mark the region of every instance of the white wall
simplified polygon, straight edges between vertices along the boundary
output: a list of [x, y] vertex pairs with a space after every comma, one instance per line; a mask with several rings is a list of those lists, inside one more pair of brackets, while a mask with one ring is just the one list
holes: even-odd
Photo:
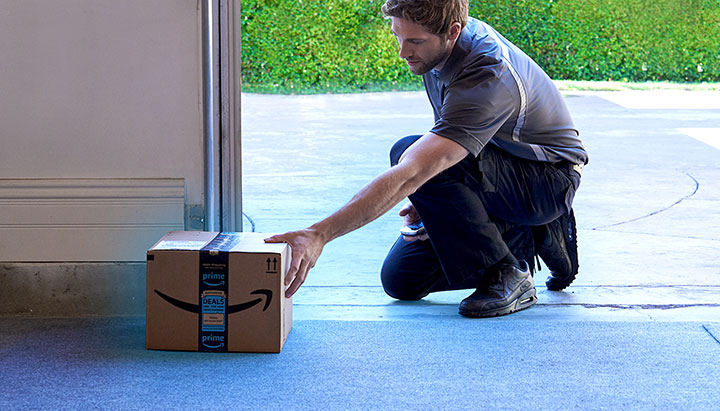
[[[202, 175], [201, 11], [197, 0], [0, 0], [0, 261], [143, 261], [145, 249], [169, 229], [184, 229], [184, 204], [201, 205], [203, 196]], [[29, 243], [35, 250], [27, 251]]]

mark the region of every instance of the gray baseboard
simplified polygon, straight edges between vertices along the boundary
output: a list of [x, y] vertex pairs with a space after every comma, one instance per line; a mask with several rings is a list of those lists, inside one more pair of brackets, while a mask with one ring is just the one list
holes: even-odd
[[23, 315], [43, 317], [127, 316], [145, 316], [146, 262], [107, 263], [0, 263], [0, 315]]

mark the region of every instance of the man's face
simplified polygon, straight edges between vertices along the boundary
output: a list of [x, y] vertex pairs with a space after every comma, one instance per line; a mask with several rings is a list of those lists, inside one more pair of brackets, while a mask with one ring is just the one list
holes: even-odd
[[438, 36], [427, 31], [422, 25], [397, 17], [391, 17], [392, 26], [391, 24], [392, 31], [397, 39], [400, 46], [399, 57], [405, 59], [412, 73], [417, 75], [421, 75], [426, 73], [433, 69], [440, 70], [445, 61], [449, 55], [454, 44], [447, 36]]

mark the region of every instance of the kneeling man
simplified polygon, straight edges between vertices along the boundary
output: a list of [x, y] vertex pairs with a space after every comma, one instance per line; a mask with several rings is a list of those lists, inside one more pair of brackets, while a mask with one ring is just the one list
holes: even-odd
[[428, 133], [403, 137], [391, 148], [391, 167], [368, 184], [337, 212], [305, 229], [269, 237], [268, 242], [288, 242], [292, 248], [293, 261], [286, 279], [288, 297], [297, 292], [327, 242], [373, 221], [408, 196], [410, 203], [399, 212], [410, 229], [395, 242], [383, 265], [381, 277], [386, 293], [395, 298], [414, 301], [439, 290], [470, 289], [476, 290], [460, 303], [459, 313], [469, 317], [487, 317], [507, 314], [529, 307], [538, 301], [532, 275], [536, 255], [543, 259], [551, 272], [546, 282], [548, 289], [560, 290], [568, 286], [577, 274], [578, 264], [575, 221], [571, 206], [587, 156], [562, 96], [545, 72], [528, 56], [484, 22], [468, 17], [468, 0], [387, 0], [382, 9], [400, 46], [400, 57], [406, 60], [411, 72], [422, 76], [436, 121]]

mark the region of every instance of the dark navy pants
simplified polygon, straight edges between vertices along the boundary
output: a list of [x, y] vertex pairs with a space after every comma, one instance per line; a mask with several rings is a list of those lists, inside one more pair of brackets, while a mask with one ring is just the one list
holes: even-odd
[[[406, 300], [420, 299], [432, 292], [457, 289], [476, 288], [485, 268], [494, 264], [511, 252], [516, 258], [525, 260], [531, 265], [535, 253], [531, 227], [547, 224], [570, 210], [575, 192], [580, 182], [580, 175], [572, 170], [569, 163], [552, 164], [513, 157], [489, 143], [477, 158], [471, 155], [428, 181], [409, 197], [426, 227], [430, 240], [407, 242], [400, 236], [384, 261], [381, 273], [382, 283], [387, 294], [395, 298]], [[415, 135], [403, 138], [394, 145], [390, 153], [391, 165], [397, 164], [403, 152], [421, 136]]]

